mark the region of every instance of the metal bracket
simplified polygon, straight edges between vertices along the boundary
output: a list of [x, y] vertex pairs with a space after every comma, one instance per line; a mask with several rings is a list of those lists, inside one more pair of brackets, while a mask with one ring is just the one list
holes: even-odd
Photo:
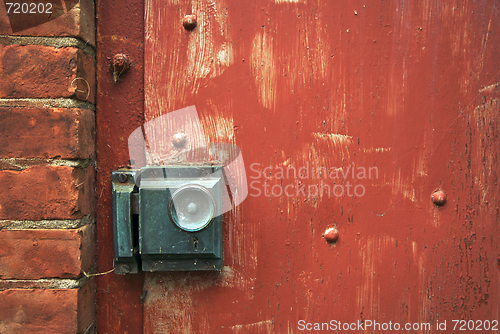
[[[220, 212], [225, 185], [221, 166], [147, 166], [139, 170], [121, 170], [113, 172], [113, 225], [115, 273], [120, 274], [136, 273], [141, 270], [152, 271], [221, 270], [223, 266], [222, 253], [222, 216]], [[184, 226], [175, 218], [177, 213], [189, 215], [188, 210], [205, 207], [212, 205], [208, 220], [199, 228], [191, 228], [192, 225]], [[187, 205], [183, 213], [178, 206], [172, 206], [175, 196], [184, 192]], [[202, 204], [204, 198], [210, 200], [203, 205], [196, 205], [198, 199]], [[172, 217], [172, 209], [176, 213]]]
[[140, 261], [138, 240], [136, 236], [138, 228], [138, 203], [137, 188], [134, 180], [136, 173], [135, 171], [116, 171], [112, 173], [113, 213], [113, 228], [114, 250], [115, 273], [119, 274], [138, 273], [140, 268]]

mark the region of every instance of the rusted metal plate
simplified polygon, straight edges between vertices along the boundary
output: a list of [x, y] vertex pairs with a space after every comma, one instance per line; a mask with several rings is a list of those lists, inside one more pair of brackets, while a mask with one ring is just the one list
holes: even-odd
[[[97, 209], [98, 267], [99, 272], [105, 272], [113, 268], [112, 196], [111, 185], [112, 171], [129, 165], [129, 159], [127, 139], [131, 132], [143, 123], [143, 11], [143, 1], [113, 1], [98, 1], [96, 6], [98, 19], [97, 31], [98, 35], [97, 57], [98, 75], [98, 90], [96, 114], [97, 130], [97, 188], [96, 192], [98, 203]], [[97, 333], [141, 333], [143, 315], [141, 302], [143, 279], [142, 274], [123, 276], [111, 273], [97, 277]], [[113, 61], [116, 54], [126, 54], [132, 66], [114, 84]]]
[[[287, 1], [180, 1], [146, 0], [145, 45], [145, 120], [195, 104], [209, 142], [231, 142], [241, 147], [251, 188], [249, 196], [233, 213], [225, 215], [225, 267], [222, 273], [163, 273], [145, 274], [144, 333], [266, 333], [299, 333], [301, 319], [306, 323], [374, 321], [387, 323], [430, 322], [435, 330], [436, 321], [459, 319], [499, 319], [499, 227], [498, 142], [500, 114], [498, 105], [500, 12], [496, 1], [439, 2]], [[439, 207], [430, 200], [434, 190], [443, 189], [448, 201]], [[328, 244], [322, 234], [331, 226], [339, 230], [338, 242]], [[190, 31], [183, 27], [183, 17], [194, 13], [198, 25]], [[293, 168], [303, 173], [294, 179]], [[328, 196], [326, 185], [337, 193]]]

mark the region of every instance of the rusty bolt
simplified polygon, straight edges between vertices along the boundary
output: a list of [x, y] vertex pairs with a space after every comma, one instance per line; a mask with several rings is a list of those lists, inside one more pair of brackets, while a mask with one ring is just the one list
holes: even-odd
[[128, 175], [125, 173], [121, 173], [119, 174], [118, 175], [118, 181], [121, 183], [123, 183], [127, 182], [128, 178]]
[[114, 55], [112, 62], [113, 78], [114, 83], [118, 82], [118, 78], [130, 68], [130, 62], [128, 58], [125, 54], [119, 53], [121, 54], [118, 54]]
[[446, 202], [446, 194], [441, 190], [436, 190], [432, 195], [432, 202], [437, 206], [443, 206]]
[[186, 143], [186, 135], [183, 133], [176, 133], [172, 138], [172, 143], [175, 147], [180, 148], [184, 147]]
[[113, 66], [113, 70], [119, 73], [123, 73], [129, 69], [130, 65], [130, 63], [128, 57], [124, 54], [121, 53], [119, 54], [114, 55], [112, 64]]
[[197, 20], [196, 15], [192, 14], [188, 14], [190, 15], [185, 15], [183, 19], [183, 25], [185, 29], [190, 31], [196, 28], [197, 24]]
[[127, 264], [125, 264], [121, 266], [121, 270], [126, 274], [127, 274], [131, 272], [131, 267]]
[[339, 232], [336, 228], [330, 227], [332, 228], [328, 228], [324, 231], [323, 236], [327, 242], [332, 243], [336, 242], [338, 240], [339, 236]]

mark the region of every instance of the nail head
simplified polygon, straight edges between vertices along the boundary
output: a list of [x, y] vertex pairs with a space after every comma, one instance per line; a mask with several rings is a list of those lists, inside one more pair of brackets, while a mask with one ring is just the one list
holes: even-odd
[[432, 201], [436, 206], [440, 206], [445, 205], [447, 196], [446, 195], [443, 190], [437, 190], [439, 191], [435, 191], [432, 195]]
[[128, 178], [128, 175], [125, 173], [121, 173], [119, 174], [118, 175], [118, 181], [122, 183], [123, 183], [127, 182]]
[[172, 138], [172, 143], [175, 147], [180, 148], [184, 147], [187, 141], [186, 136], [184, 133], [176, 133]]
[[196, 28], [197, 24], [197, 20], [196, 15], [192, 14], [188, 14], [190, 15], [185, 15], [183, 19], [183, 25], [185, 29], [190, 31]]

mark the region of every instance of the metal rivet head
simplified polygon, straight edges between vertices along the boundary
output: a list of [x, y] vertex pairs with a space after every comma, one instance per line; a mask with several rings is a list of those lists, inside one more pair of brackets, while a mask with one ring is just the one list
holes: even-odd
[[197, 20], [196, 15], [192, 14], [190, 14], [183, 17], [183, 25], [185, 29], [190, 31], [196, 28], [197, 24]]
[[332, 228], [328, 228], [324, 231], [323, 236], [327, 242], [332, 243], [336, 242], [338, 240], [339, 236], [339, 232], [336, 228], [330, 227]]
[[184, 147], [186, 143], [186, 135], [183, 133], [176, 133], [172, 138], [172, 143], [175, 147], [180, 148]]
[[432, 195], [432, 202], [437, 206], [442, 206], [446, 203], [446, 199], [447, 197], [443, 190], [437, 190], [439, 191], [435, 191]]
[[128, 181], [128, 175], [125, 173], [120, 173], [117, 178], [120, 183], [124, 183]]

